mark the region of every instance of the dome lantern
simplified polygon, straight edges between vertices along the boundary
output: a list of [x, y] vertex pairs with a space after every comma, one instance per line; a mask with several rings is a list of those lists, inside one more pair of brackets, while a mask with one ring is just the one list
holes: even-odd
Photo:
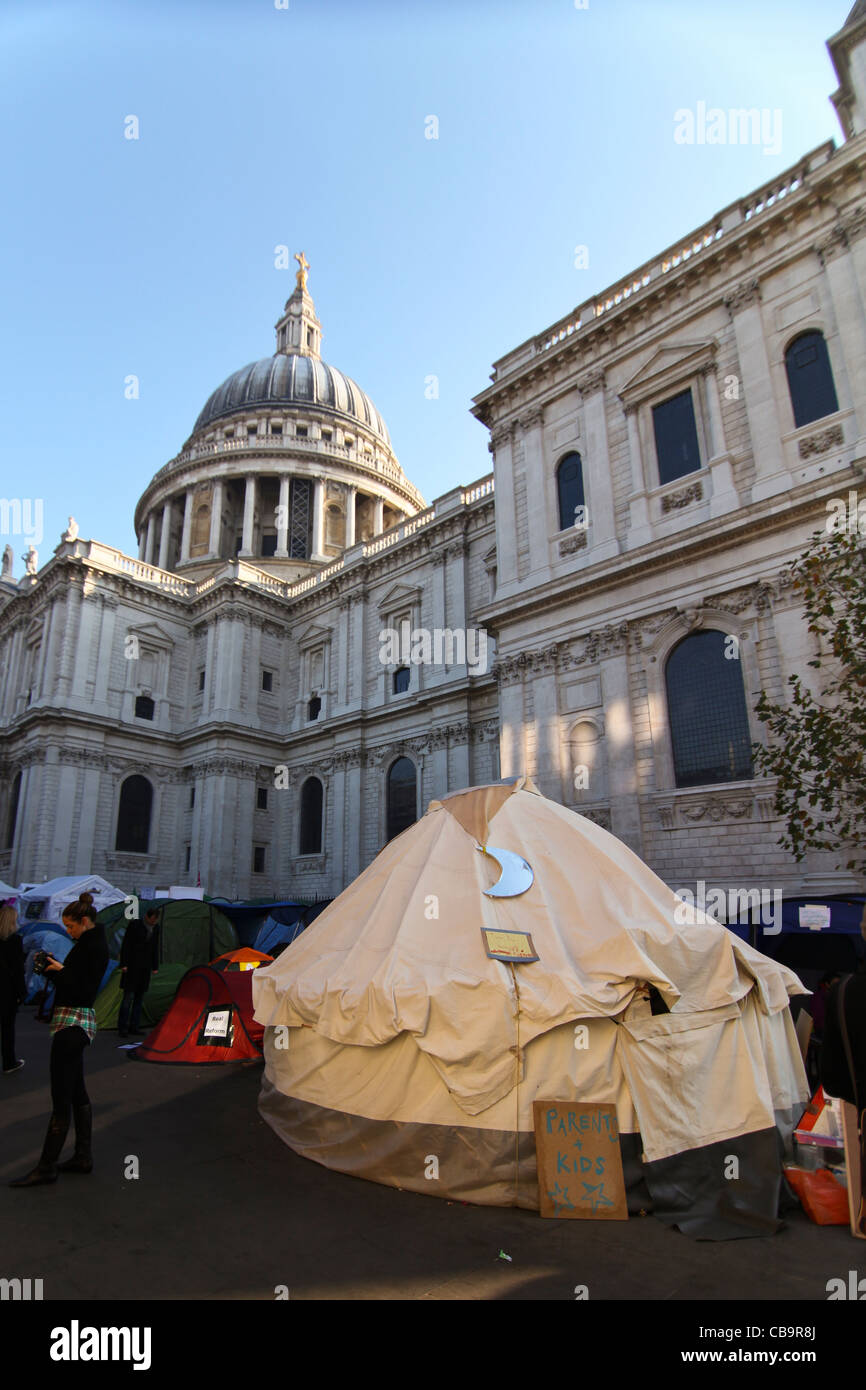
[[300, 355], [319, 359], [322, 333], [321, 325], [316, 316], [313, 301], [307, 290], [306, 276], [309, 264], [303, 252], [294, 254], [299, 266], [296, 278], [296, 288], [286, 303], [283, 314], [276, 326], [277, 352], [286, 355]]

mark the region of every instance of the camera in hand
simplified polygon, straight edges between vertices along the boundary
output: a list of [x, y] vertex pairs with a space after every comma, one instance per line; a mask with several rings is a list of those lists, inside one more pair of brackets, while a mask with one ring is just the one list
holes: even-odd
[[42, 949], [34, 953], [33, 962], [33, 969], [34, 973], [41, 975], [45, 973], [48, 966], [51, 960], [50, 954]]

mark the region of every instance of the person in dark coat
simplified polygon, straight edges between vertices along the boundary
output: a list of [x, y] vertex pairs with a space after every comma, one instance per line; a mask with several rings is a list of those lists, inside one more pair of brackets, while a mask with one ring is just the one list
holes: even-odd
[[4, 1074], [11, 1074], [24, 1067], [24, 1061], [17, 1059], [15, 1047], [15, 1020], [18, 1007], [26, 997], [23, 944], [17, 930], [17, 917], [14, 907], [8, 903], [0, 908], [0, 1051], [2, 1055], [2, 1069]]
[[159, 911], [151, 907], [145, 913], [144, 920], [136, 918], [130, 920], [125, 932], [120, 955], [121, 986], [123, 993], [118, 1022], [118, 1031], [121, 1037], [142, 1035], [139, 1026], [143, 998], [158, 967], [158, 931]]
[[[62, 914], [63, 925], [75, 944], [63, 964], [47, 953], [46, 971], [56, 981], [55, 1002], [51, 1024], [52, 1040], [50, 1063], [52, 1112], [41, 1156], [36, 1169], [8, 1185], [18, 1188], [55, 1183], [59, 1171], [67, 1173], [90, 1173], [93, 1167], [91, 1150], [92, 1112], [83, 1074], [84, 1051], [96, 1033], [94, 1004], [109, 958], [104, 928], [96, 923], [92, 895], [84, 892], [75, 903], [69, 905]], [[69, 1161], [57, 1167], [73, 1113], [75, 1122], [75, 1154]]]

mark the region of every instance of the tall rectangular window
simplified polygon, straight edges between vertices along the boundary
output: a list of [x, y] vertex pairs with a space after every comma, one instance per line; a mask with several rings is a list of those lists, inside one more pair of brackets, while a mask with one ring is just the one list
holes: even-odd
[[687, 390], [653, 407], [653, 422], [660, 484], [666, 484], [701, 468], [701, 462], [694, 408], [691, 389]]
[[264, 873], [265, 869], [265, 846], [254, 846], [253, 859], [253, 873], [258, 874]]

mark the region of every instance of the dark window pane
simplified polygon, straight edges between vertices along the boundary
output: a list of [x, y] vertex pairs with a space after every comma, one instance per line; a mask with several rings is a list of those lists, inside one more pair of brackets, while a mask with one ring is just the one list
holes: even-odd
[[689, 389], [652, 408], [653, 420], [660, 484], [665, 484], [699, 469], [701, 465], [692, 395]]
[[410, 669], [406, 667], [400, 667], [393, 674], [393, 693], [402, 693], [408, 691], [410, 683]]
[[789, 346], [786, 353], [786, 368], [796, 428], [839, 411], [839, 407], [825, 340], [820, 332], [814, 331], [802, 335]]
[[322, 825], [323, 791], [322, 783], [316, 778], [308, 778], [303, 785], [301, 792], [299, 852], [301, 855], [320, 854], [322, 845]]
[[273, 673], [269, 671], [263, 671], [262, 674], [261, 687], [263, 691], [271, 692], [273, 688]]
[[574, 526], [576, 522], [576, 508], [585, 506], [585, 498], [583, 481], [581, 456], [577, 453], [569, 453], [561, 461], [557, 469], [557, 481], [560, 529], [564, 530]]
[[716, 631], [705, 631], [688, 636], [673, 651], [666, 665], [667, 698], [677, 787], [685, 787], [750, 779], [753, 775], [751, 745], [741, 663], [739, 659], [725, 658], [726, 634]]
[[313, 696], [308, 703], [308, 712], [307, 716], [310, 721], [317, 719], [321, 710], [321, 698], [317, 696]]
[[135, 717], [153, 721], [155, 709], [154, 701], [149, 697], [145, 695], [141, 695], [136, 698], [135, 705]]
[[265, 868], [265, 847], [261, 846], [254, 846], [253, 865], [253, 872], [257, 874], [263, 873]]
[[416, 768], [409, 758], [401, 757], [393, 764], [389, 771], [387, 779], [387, 837], [389, 841], [415, 822], [417, 818]]
[[261, 542], [261, 556], [265, 558], [274, 556], [277, 548], [277, 538], [276, 534], [270, 535], [262, 535]]
[[268, 803], [268, 788], [257, 788], [257, 809], [261, 809], [266, 810]]
[[115, 850], [146, 854], [148, 850], [153, 789], [147, 779], [139, 775], [134, 775], [125, 780], [121, 789]]
[[204, 691], [205, 685], [205, 670], [200, 670], [199, 672], [198, 687], [199, 691]]

